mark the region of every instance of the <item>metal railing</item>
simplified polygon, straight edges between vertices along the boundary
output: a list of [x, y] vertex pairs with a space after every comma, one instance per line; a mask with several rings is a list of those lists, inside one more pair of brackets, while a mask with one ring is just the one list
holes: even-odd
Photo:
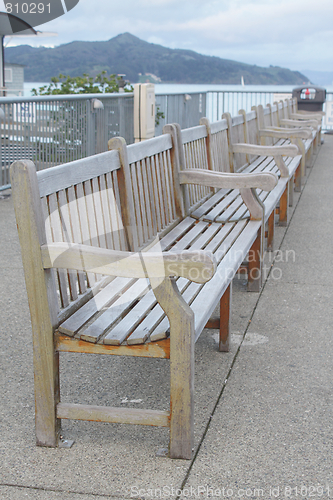
[[[206, 92], [199, 93], [167, 94], [156, 94], [156, 101], [157, 121], [155, 129], [155, 135], [157, 136], [162, 134], [163, 126], [169, 123], [178, 123], [182, 129], [191, 127], [199, 124], [200, 118], [206, 116]], [[158, 118], [158, 113], [163, 113], [163, 118]]]
[[211, 91], [207, 92], [207, 116], [211, 122], [217, 121], [221, 119], [224, 112], [228, 112], [233, 116], [237, 115], [239, 110], [243, 109], [247, 112], [251, 111], [252, 106], [271, 104], [278, 98], [278, 100], [283, 99], [283, 96], [291, 96], [291, 92], [282, 92], [278, 90], [274, 91], [252, 91], [238, 90], [236, 91]]
[[[0, 126], [1, 169], [0, 174], [0, 190], [9, 187], [9, 166], [14, 160], [27, 159], [33, 160], [38, 170], [98, 153], [107, 150], [107, 141], [114, 136], [123, 136], [129, 144], [134, 142], [133, 118], [134, 100], [132, 92], [120, 94], [89, 94], [65, 96], [42, 96], [29, 98], [19, 97], [12, 98], [8, 97], [0, 98], [1, 119]], [[100, 109], [93, 105], [97, 98], [103, 105]]]
[[333, 98], [333, 92], [327, 92], [326, 95], [326, 102], [330, 103], [330, 107], [326, 111], [326, 116], [323, 121], [323, 130], [328, 131], [326, 132], [332, 133], [333, 129], [333, 108], [331, 102], [332, 104]]
[[[0, 190], [10, 187], [9, 166], [13, 161], [21, 159], [31, 159], [39, 170], [61, 163], [71, 161], [107, 150], [107, 141], [114, 136], [123, 136], [128, 144], [134, 143], [134, 97], [132, 93], [122, 93], [120, 94], [90, 94], [63, 96], [46, 96], [26, 98], [22, 97], [10, 97], [0, 98], [0, 141], [1, 153]], [[201, 117], [206, 116], [213, 122], [221, 119], [223, 112], [230, 112], [232, 116], [236, 116], [241, 108], [250, 111], [252, 106], [260, 104], [266, 105], [291, 93], [276, 91], [213, 91], [182, 94], [156, 94], [156, 110], [165, 116], [158, 119], [155, 132], [156, 136], [162, 134], [164, 123], [179, 123], [182, 129], [198, 125]], [[103, 103], [103, 109], [94, 107], [94, 98]], [[323, 130], [333, 130], [333, 124], [328, 126], [323, 123]], [[333, 101], [333, 93], [327, 93], [327, 101]], [[4, 115], [1, 121], [1, 109]]]

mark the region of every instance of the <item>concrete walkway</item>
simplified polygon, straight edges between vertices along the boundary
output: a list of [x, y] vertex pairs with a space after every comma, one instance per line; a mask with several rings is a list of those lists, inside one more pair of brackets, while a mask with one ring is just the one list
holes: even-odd
[[[247, 498], [251, 499], [298, 498], [333, 498], [333, 463], [332, 456], [333, 434], [333, 346], [332, 323], [333, 268], [332, 263], [333, 229], [333, 136], [327, 136], [312, 169], [307, 169], [307, 181], [301, 195], [295, 196], [289, 227], [276, 229], [275, 253], [266, 255], [265, 265], [269, 275], [261, 294], [247, 293], [244, 278], [236, 279], [234, 285], [231, 353], [217, 353], [217, 335], [213, 330], [203, 332], [196, 346], [195, 411], [195, 455], [192, 462], [155, 457], [157, 450], [168, 445], [168, 429], [163, 429], [87, 422], [63, 421], [63, 435], [76, 441], [71, 449], [48, 449], [35, 447], [32, 348], [28, 306], [12, 203], [10, 192], [0, 193], [0, 364], [0, 500], [87, 500], [145, 498]], [[61, 365], [67, 369], [61, 383], [62, 401], [168, 409], [168, 362], [164, 360], [147, 360], [69, 354], [61, 356]]]

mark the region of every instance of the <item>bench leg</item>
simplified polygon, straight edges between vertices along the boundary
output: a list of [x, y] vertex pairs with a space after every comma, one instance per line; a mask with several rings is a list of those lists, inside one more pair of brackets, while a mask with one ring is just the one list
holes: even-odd
[[287, 226], [288, 220], [288, 203], [289, 205], [288, 199], [289, 193], [289, 189], [288, 185], [287, 185], [280, 199], [279, 221], [279, 226]]
[[273, 251], [274, 244], [274, 240], [275, 220], [275, 209], [274, 209], [268, 219], [268, 226], [267, 245], [267, 251], [271, 252], [272, 251]]
[[166, 278], [160, 284], [158, 279], [149, 278], [157, 300], [167, 315], [170, 323], [170, 434], [169, 457], [176, 459], [191, 459], [194, 442], [194, 346], [195, 342], [194, 323], [194, 313], [182, 297], [173, 278]]
[[318, 131], [314, 139], [313, 144], [313, 153], [316, 154], [317, 154], [318, 150], [318, 144], [319, 146], [318, 142], [319, 134]]
[[170, 430], [170, 458], [191, 459], [192, 457], [194, 441], [194, 322], [188, 318], [184, 317], [179, 317], [177, 328], [171, 325], [170, 332], [170, 406], [171, 413]]
[[[47, 346], [47, 342], [39, 342], [37, 346], [34, 341], [34, 378], [35, 400], [35, 417], [36, 443], [38, 446], [53, 447], [57, 447], [59, 443], [61, 424], [61, 420], [56, 418], [56, 404], [60, 401], [59, 378], [59, 353], [53, 351], [53, 345]], [[52, 339], [51, 344], [54, 344]]]
[[301, 172], [302, 179], [306, 177], [306, 162], [305, 151], [302, 155], [301, 166], [301, 171], [302, 173]]
[[231, 315], [232, 290], [232, 284], [231, 282], [220, 300], [220, 313], [219, 336], [219, 352], [229, 352], [230, 327]]
[[295, 192], [301, 192], [302, 182], [302, 174], [301, 163], [297, 168], [296, 172], [295, 173]]
[[252, 246], [249, 252], [248, 275], [248, 291], [255, 292], [259, 292], [261, 288], [262, 281], [261, 262], [261, 228], [258, 232], [257, 237]]
[[314, 148], [313, 144], [312, 142], [311, 146], [308, 151], [307, 156], [306, 166], [308, 167], [312, 167], [313, 162]]
[[56, 323], [56, 307], [57, 301], [52, 270], [43, 270], [43, 263], [41, 258], [40, 245], [46, 243], [46, 238], [36, 175], [34, 166], [32, 162], [18, 162], [11, 170], [11, 179], [16, 217], [22, 253], [22, 260], [25, 272], [25, 280], [29, 303], [32, 330], [35, 400], [36, 441], [38, 446], [57, 447], [60, 431], [60, 420], [56, 418], [56, 406], [59, 401], [59, 356], [54, 349], [53, 327]]
[[294, 192], [294, 176], [292, 176], [288, 183], [289, 191], [289, 206], [291, 207], [293, 206]]

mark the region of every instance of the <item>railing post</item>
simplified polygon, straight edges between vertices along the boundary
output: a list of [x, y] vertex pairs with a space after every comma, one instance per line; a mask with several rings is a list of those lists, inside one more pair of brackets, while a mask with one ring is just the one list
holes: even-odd
[[86, 143], [86, 156], [90, 156], [95, 154], [96, 150], [96, 129], [95, 116], [92, 110], [91, 100], [90, 99], [86, 101], [87, 130]]

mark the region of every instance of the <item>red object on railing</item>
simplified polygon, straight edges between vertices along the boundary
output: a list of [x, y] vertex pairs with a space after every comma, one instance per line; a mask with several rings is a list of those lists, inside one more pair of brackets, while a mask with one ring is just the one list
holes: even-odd
[[310, 90], [307, 88], [305, 92], [305, 97], [306, 99], [310, 99]]

